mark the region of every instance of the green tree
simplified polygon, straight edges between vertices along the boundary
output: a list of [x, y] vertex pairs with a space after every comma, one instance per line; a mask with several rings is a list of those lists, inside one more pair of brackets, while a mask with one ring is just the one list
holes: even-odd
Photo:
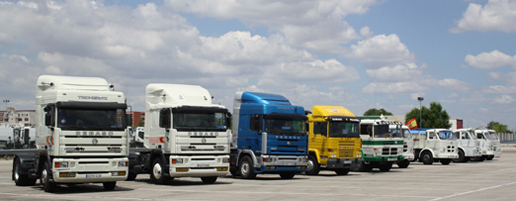
[[502, 124], [498, 122], [497, 122], [492, 121], [488, 123], [486, 128], [489, 129], [495, 130], [498, 133], [512, 133], [507, 127], [507, 125]]
[[143, 119], [140, 119], [136, 127], [144, 127], [144, 123]]
[[449, 128], [452, 126], [449, 122], [449, 116], [446, 111], [442, 107], [440, 103], [435, 102], [431, 102], [429, 109], [423, 106], [421, 109], [421, 114], [423, 121], [420, 121], [420, 111], [417, 107], [413, 109], [405, 115], [405, 123], [414, 118], [416, 118], [417, 123], [419, 128]]
[[365, 116], [379, 116], [383, 114], [384, 115], [393, 115], [392, 113], [387, 111], [383, 108], [379, 109], [373, 108], [368, 110], [362, 115]]

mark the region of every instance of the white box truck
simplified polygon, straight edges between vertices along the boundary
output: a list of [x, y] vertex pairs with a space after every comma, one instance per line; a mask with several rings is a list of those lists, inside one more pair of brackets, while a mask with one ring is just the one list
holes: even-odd
[[145, 148], [130, 154], [130, 174], [128, 180], [134, 180], [137, 174], [146, 173], [150, 174], [151, 181], [156, 184], [163, 184], [172, 179], [180, 177], [200, 177], [204, 183], [214, 183], [219, 176], [226, 175], [229, 171], [229, 158], [231, 133], [230, 128], [230, 113], [224, 106], [212, 104], [212, 97], [206, 89], [200, 86], [194, 85], [166, 84], [148, 84], [145, 91], [146, 109], [144, 144]]
[[482, 158], [484, 159], [491, 160], [496, 157], [499, 158], [502, 152], [499, 138], [495, 130], [486, 129], [476, 130], [474, 131], [476, 135], [478, 140], [480, 141], [480, 145], [482, 153]]
[[38, 78], [36, 88], [36, 140], [37, 154], [17, 154], [13, 161], [12, 178], [18, 186], [27, 186], [34, 185], [38, 177], [47, 193], [55, 190], [57, 184], [97, 183], [103, 183], [105, 190], [114, 190], [117, 181], [126, 180], [128, 172], [128, 164], [129, 142], [125, 111], [127, 107], [123, 93], [114, 91], [112, 86], [105, 79], [96, 77], [79, 77], [43, 75]]

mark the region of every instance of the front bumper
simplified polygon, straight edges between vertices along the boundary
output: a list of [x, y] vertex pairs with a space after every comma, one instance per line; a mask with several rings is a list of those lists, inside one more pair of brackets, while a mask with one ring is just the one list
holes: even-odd
[[[213, 155], [205, 156], [207, 155], [193, 156], [169, 155], [169, 173], [170, 177], [203, 177], [218, 176], [222, 176], [226, 175], [229, 171], [229, 155]], [[180, 163], [178, 159], [182, 159]]]
[[[55, 158], [52, 163], [52, 174], [53, 180], [57, 183], [94, 183], [118, 181], [126, 180], [128, 172], [128, 158], [124, 157], [125, 158], [81, 158], [77, 159], [71, 158]], [[59, 168], [56, 167], [56, 163], [63, 164], [64, 161], [68, 163], [67, 167], [60, 166]], [[120, 164], [127, 164], [126, 166], [120, 166]]]

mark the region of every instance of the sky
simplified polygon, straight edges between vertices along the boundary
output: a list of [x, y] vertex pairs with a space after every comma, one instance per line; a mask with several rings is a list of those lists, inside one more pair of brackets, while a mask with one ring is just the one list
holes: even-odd
[[166, 83], [199, 85], [209, 90], [215, 103], [223, 105], [232, 110], [234, 94], [238, 91], [249, 91], [281, 94], [293, 103], [309, 110], [315, 105], [329, 105], [344, 106], [358, 116], [372, 108], [382, 108], [396, 115], [404, 115], [414, 108], [419, 108], [417, 97], [423, 97], [422, 106], [429, 107], [431, 102], [439, 102], [452, 118], [464, 119], [464, 127], [485, 127], [490, 120], [502, 123], [512, 130], [516, 128], [516, 0], [360, 0], [323, 0], [285, 0], [281, 1], [263, 0], [151, 0], [88, 0], [25, 0], [21, 1], [0, 1], [0, 99], [11, 101], [6, 105], [21, 110], [35, 109], [35, 83], [40, 74], [103, 77], [119, 91], [123, 91], [133, 111], [144, 111], [144, 92], [148, 83]]

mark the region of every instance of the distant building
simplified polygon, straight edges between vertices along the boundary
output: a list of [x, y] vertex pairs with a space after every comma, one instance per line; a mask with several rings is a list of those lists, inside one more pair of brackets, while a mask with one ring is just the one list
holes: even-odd
[[131, 116], [129, 120], [129, 125], [133, 127], [137, 127], [137, 126], [141, 119], [143, 122], [145, 119], [145, 112], [142, 112], [132, 111], [132, 113], [130, 112], [126, 112]]
[[6, 111], [0, 111], [0, 125], [11, 126], [34, 126], [36, 123], [36, 117], [35, 110], [16, 110], [12, 107], [8, 107]]
[[458, 119], [454, 118], [453, 119], [449, 119], [449, 123], [452, 124], [451, 128], [449, 129], [454, 130], [464, 128], [463, 124], [463, 120], [462, 119]]

